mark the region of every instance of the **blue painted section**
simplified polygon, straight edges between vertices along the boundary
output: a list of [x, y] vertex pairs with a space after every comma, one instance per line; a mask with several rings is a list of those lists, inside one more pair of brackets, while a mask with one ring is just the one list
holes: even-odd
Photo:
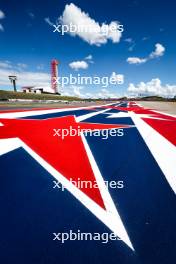
[[111, 113], [112, 114], [113, 113], [126, 112], [126, 111], [119, 110], [111, 109], [105, 113]]

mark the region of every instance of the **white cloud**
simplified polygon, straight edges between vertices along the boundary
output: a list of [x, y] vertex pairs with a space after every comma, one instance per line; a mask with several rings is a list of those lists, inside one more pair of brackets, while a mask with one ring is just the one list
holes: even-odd
[[159, 43], [158, 43], [156, 44], [155, 45], [155, 51], [152, 52], [149, 56], [151, 59], [159, 57], [164, 55], [165, 49], [165, 47]]
[[134, 42], [132, 38], [127, 38], [123, 40], [128, 43], [133, 43]]
[[[0, 12], [0, 19], [4, 19], [5, 17], [5, 15], [3, 11], [1, 9]], [[4, 30], [4, 28], [2, 24], [0, 24], [0, 31], [3, 32]]]
[[80, 92], [84, 90], [84, 87], [83, 86], [71, 85], [67, 85], [69, 86], [64, 86], [64, 88], [60, 88], [59, 90], [63, 96], [74, 96], [82, 98], [83, 98], [87, 97], [85, 96], [85, 92], [81, 93], [83, 92]]
[[94, 63], [93, 58], [93, 57], [91, 54], [86, 57], [84, 59], [88, 61], [88, 63], [94, 64], [92, 63]]
[[119, 94], [113, 93], [108, 90], [109, 89], [102, 88], [100, 92], [96, 94], [95, 93], [95, 98], [103, 98], [101, 99], [106, 98], [104, 99], [109, 98], [116, 98], [120, 97]]
[[[82, 39], [87, 42], [91, 45], [95, 45], [100, 46], [107, 43], [108, 39], [112, 41], [113, 43], [117, 43], [119, 42], [122, 35], [122, 33], [118, 30], [119, 24], [119, 23], [115, 21], [112, 21], [109, 25], [104, 23], [100, 24], [90, 17], [89, 14], [84, 12], [78, 7], [72, 3], [66, 5], [62, 15], [59, 19], [60, 23], [63, 25], [68, 25], [69, 28], [71, 24], [77, 28], [73, 34], [70, 29], [68, 33], [72, 36], [78, 36]], [[80, 26], [84, 27], [84, 30], [77, 30], [81, 27]], [[110, 30], [112, 27], [116, 29]], [[90, 30], [85, 30], [85, 28], [88, 29], [92, 29]], [[105, 28], [107, 29], [105, 33]]]
[[84, 87], [76, 86], [72, 86], [74, 95], [80, 97], [84, 97], [84, 96], [81, 92], [81, 91], [83, 88]]
[[34, 85], [43, 86], [50, 86], [50, 74], [38, 72], [22, 71], [11, 69], [0, 68], [0, 84], [2, 87], [0, 88], [3, 88], [5, 86], [10, 86], [10, 82], [8, 76], [11, 75], [16, 75], [17, 77], [17, 85], [20, 86], [36, 86]]
[[44, 64], [40, 64], [39, 65], [38, 64], [36, 68], [38, 69], [36, 70], [43, 70], [44, 68]]
[[30, 12], [27, 14], [31, 17], [30, 18], [34, 19], [35, 17], [35, 15], [31, 12]]
[[10, 69], [22, 71], [23, 70], [26, 68], [27, 68], [27, 64], [21, 63], [13, 64], [13, 66], [11, 62], [6, 60], [7, 61], [0, 61], [0, 68]]
[[84, 58], [87, 60], [92, 60], [93, 58], [91, 54], [86, 57]]
[[53, 24], [48, 16], [47, 18], [43, 18], [45, 19], [43, 20], [51, 26], [55, 25], [54, 24], [54, 22]]
[[5, 17], [5, 15], [3, 11], [1, 9], [0, 12], [0, 19], [4, 19]]
[[69, 85], [71, 86], [65, 86], [65, 87], [60, 89], [61, 94], [65, 96], [76, 96], [82, 98], [95, 98], [93, 99], [102, 98], [102, 99], [109, 98], [116, 98], [120, 97], [120, 95], [115, 93], [110, 92], [108, 89], [103, 88], [99, 91], [95, 92], [91, 92], [88, 90], [83, 86]]
[[149, 40], [150, 38], [148, 35], [147, 37], [143, 37], [142, 40], [143, 41]]
[[27, 68], [27, 64], [21, 63], [17, 63], [17, 66], [19, 70], [21, 70]]
[[131, 38], [127, 38], [123, 40], [128, 43], [130, 45], [128, 49], [128, 51], [131, 51], [129, 52], [133, 51], [133, 50], [136, 45], [135, 41]]
[[8, 61], [0, 61], [0, 68], [10, 68], [8, 69], [12, 68], [12, 66], [10, 62]]
[[162, 44], [158, 43], [156, 44], [155, 45], [155, 50], [148, 55], [147, 57], [143, 58], [135, 57], [131, 57], [127, 58], [127, 62], [130, 64], [141, 64], [147, 62], [149, 60], [157, 58], [163, 56], [165, 51], [165, 47]]
[[133, 57], [129, 57], [127, 60], [128, 63], [131, 64], [139, 64], [144, 63], [148, 60], [145, 58]]
[[85, 61], [76, 61], [72, 62], [69, 64], [70, 68], [71, 68], [77, 71], [77, 70], [82, 69], [87, 69], [88, 67], [88, 63]]
[[2, 24], [0, 24], [0, 31], [4, 32], [2, 31], [4, 31], [4, 26], [3, 28]]
[[176, 85], [169, 85], [171, 84], [162, 85], [162, 83], [160, 79], [159, 78], [155, 78], [148, 82], [140, 82], [139, 84], [135, 85], [132, 83], [129, 84], [128, 90], [129, 94], [133, 95], [134, 96], [157, 96], [168, 97], [172, 97], [176, 96]]
[[130, 52], [134, 50], [134, 47], [137, 45], [135, 43], [131, 45], [128, 49], [129, 52], [130, 50]]

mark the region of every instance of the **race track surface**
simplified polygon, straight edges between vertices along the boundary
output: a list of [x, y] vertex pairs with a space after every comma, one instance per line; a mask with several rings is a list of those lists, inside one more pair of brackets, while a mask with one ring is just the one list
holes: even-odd
[[[176, 234], [175, 230], [176, 216], [176, 117], [140, 105], [134, 102], [124, 102], [105, 105], [63, 109], [41, 109], [0, 111], [0, 158], [1, 178], [0, 192], [1, 216], [0, 220], [1, 232], [1, 240], [0, 263], [51, 264], [59, 263], [102, 264], [106, 263], [131, 264], [154, 264], [158, 263], [167, 264], [175, 264], [176, 254]], [[83, 233], [89, 234], [92, 239], [80, 239]], [[111, 234], [115, 236], [110, 240]], [[98, 234], [102, 236], [98, 240]], [[105, 236], [109, 239], [105, 241]]]

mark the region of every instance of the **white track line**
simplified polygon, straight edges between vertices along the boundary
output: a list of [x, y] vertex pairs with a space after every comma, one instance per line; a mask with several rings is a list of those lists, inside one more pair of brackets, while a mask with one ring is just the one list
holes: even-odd
[[133, 121], [152, 154], [166, 178], [173, 191], [176, 193], [176, 147], [171, 143], [164, 137], [144, 121], [134, 113], [133, 112], [129, 112]]
[[90, 113], [83, 115], [77, 117], [75, 116], [76, 121], [79, 122], [80, 122], [89, 118], [95, 116], [99, 114], [101, 114], [105, 112], [109, 111], [109, 109], [105, 109], [105, 110], [98, 111], [91, 113]]

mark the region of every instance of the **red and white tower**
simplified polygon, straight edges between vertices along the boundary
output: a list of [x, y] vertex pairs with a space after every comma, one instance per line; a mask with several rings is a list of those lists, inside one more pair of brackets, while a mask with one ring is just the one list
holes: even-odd
[[58, 85], [57, 81], [58, 75], [58, 67], [59, 61], [55, 59], [54, 58], [51, 62], [51, 88], [53, 89], [54, 93], [58, 93]]

